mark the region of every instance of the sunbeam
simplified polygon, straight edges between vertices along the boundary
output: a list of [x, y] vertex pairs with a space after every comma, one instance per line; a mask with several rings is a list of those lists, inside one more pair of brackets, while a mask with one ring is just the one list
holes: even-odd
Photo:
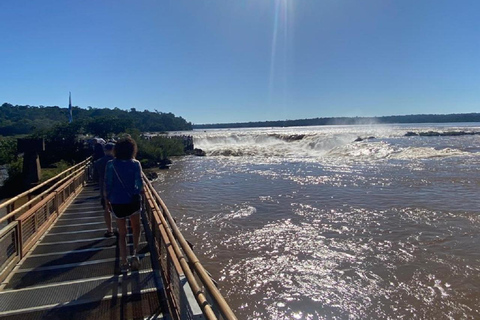
[[282, 108], [286, 108], [287, 90], [287, 62], [289, 38], [289, 26], [290, 20], [289, 7], [292, 1], [286, 0], [275, 0], [273, 26], [271, 46], [270, 63], [269, 81], [268, 85], [269, 91], [268, 99], [269, 105], [274, 105], [276, 101]]

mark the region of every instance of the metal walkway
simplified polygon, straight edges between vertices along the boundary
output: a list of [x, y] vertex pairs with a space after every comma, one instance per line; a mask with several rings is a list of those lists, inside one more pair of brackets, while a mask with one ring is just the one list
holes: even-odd
[[[150, 319], [170, 319], [160, 277], [153, 271], [149, 246], [143, 230], [139, 247], [139, 255], [141, 263], [139, 271], [119, 274], [119, 253], [116, 237], [108, 238], [103, 237], [106, 230], [97, 188], [92, 184], [82, 190], [48, 231], [18, 265], [0, 287], [0, 319]], [[127, 243], [132, 244], [131, 233]], [[134, 249], [129, 245], [128, 250]]]

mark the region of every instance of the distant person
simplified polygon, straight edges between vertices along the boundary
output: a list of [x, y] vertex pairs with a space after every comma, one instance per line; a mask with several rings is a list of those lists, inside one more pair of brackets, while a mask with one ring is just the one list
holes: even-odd
[[[122, 274], [127, 272], [131, 266], [131, 270], [138, 270], [139, 264], [139, 260], [137, 254], [138, 245], [140, 238], [140, 223], [141, 195], [143, 193], [142, 170], [140, 162], [134, 159], [137, 152], [137, 143], [130, 137], [126, 137], [118, 140], [114, 148], [114, 154], [115, 158], [107, 163], [105, 179], [106, 193], [108, 203], [111, 207], [112, 211], [116, 218], [116, 222], [118, 230], [118, 238], [121, 262], [120, 266]], [[127, 257], [126, 235], [127, 233], [126, 218], [130, 219], [133, 235], [133, 255], [130, 266]]]
[[110, 209], [106, 204], [105, 179], [105, 173], [106, 165], [110, 160], [114, 159], [113, 151], [115, 144], [109, 141], [104, 148], [105, 156], [95, 161], [94, 166], [93, 179], [98, 182], [100, 190], [101, 204], [104, 210], [104, 217], [107, 228], [107, 232], [103, 235], [108, 238], [114, 236], [114, 233], [112, 227], [112, 219]]
[[93, 162], [94, 162], [101, 158], [105, 155], [103, 145], [99, 140], [95, 140], [94, 146], [93, 158]]

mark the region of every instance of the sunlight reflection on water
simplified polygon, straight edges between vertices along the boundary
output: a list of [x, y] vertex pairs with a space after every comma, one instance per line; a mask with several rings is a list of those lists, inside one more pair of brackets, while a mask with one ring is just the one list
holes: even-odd
[[[480, 243], [477, 188], [480, 183], [478, 172], [479, 161], [475, 154], [466, 152], [464, 143], [472, 148], [469, 138], [449, 147], [459, 151], [451, 152], [434, 145], [428, 146], [424, 140], [416, 146], [430, 151], [411, 157], [385, 157], [342, 154], [348, 158], [293, 159], [262, 157], [215, 157], [178, 159], [170, 171], [163, 172], [158, 183], [158, 189], [206, 267], [220, 281], [221, 289], [240, 319], [324, 319], [413, 318], [473, 318], [479, 314], [480, 296], [480, 255], [477, 248]], [[399, 140], [393, 148], [391, 142], [382, 144], [387, 149], [408, 150], [407, 142]], [[435, 157], [428, 156], [431, 150], [438, 150]]]

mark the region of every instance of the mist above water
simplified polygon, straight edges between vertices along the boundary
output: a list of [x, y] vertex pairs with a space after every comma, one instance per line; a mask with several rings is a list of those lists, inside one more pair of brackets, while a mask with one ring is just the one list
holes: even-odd
[[[278, 129], [269, 128], [241, 130], [236, 129], [228, 130], [215, 130], [195, 133], [194, 138], [195, 147], [203, 149], [210, 156], [225, 156], [242, 157], [246, 156], [263, 157], [279, 157], [289, 159], [303, 159], [336, 158], [345, 160], [354, 159], [372, 160], [386, 158], [406, 159], [442, 157], [461, 155], [466, 155], [467, 151], [439, 145], [432, 145], [430, 141], [425, 142], [423, 137], [406, 137], [407, 132], [423, 132], [430, 128], [397, 126], [367, 125], [369, 126], [339, 126], [305, 127]], [[441, 128], [434, 128], [439, 132], [443, 132]]]

